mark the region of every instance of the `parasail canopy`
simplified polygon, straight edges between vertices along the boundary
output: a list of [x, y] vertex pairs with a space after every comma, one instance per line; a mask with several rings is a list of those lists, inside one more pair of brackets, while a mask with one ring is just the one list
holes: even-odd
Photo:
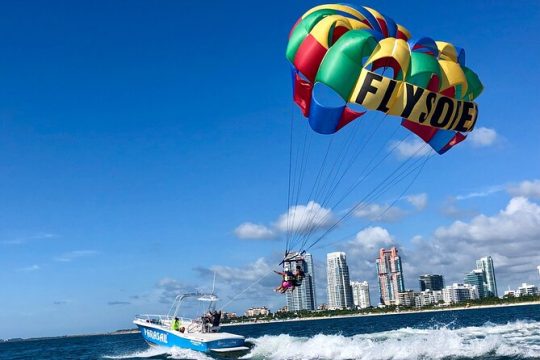
[[286, 55], [292, 66], [294, 100], [308, 119], [312, 130], [322, 134], [333, 134], [368, 111], [377, 111], [401, 117], [403, 126], [418, 136], [441, 155], [466, 138], [466, 134], [474, 129], [478, 116], [478, 106], [474, 101], [484, 89], [477, 75], [465, 65], [465, 50], [447, 42], [436, 41], [428, 37], [413, 38], [406, 28], [371, 8], [337, 4], [316, 6], [304, 14], [296, 23], [290, 32]]

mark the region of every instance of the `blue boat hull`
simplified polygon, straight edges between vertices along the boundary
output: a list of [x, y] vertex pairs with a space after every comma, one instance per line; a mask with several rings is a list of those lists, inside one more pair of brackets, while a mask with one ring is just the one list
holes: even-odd
[[228, 338], [209, 341], [201, 341], [185, 337], [154, 327], [148, 327], [140, 325], [137, 325], [141, 331], [143, 337], [149, 344], [165, 347], [175, 347], [203, 352], [207, 353], [213, 351], [217, 351], [245, 347], [245, 339], [241, 337], [237, 338]]

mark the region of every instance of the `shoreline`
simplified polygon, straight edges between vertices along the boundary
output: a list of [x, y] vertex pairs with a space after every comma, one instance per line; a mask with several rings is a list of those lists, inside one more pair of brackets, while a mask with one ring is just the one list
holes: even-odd
[[255, 325], [274, 323], [303, 321], [320, 320], [325, 320], [347, 318], [378, 316], [398, 315], [402, 315], [424, 313], [441, 312], [484, 309], [508, 307], [525, 306], [536, 305], [540, 306], [540, 301], [533, 301], [531, 302], [516, 303], [470, 306], [468, 307], [464, 306], [448, 308], [402, 311], [396, 312], [357, 314], [353, 314], [329, 316], [306, 317], [302, 318], [279, 319], [244, 322], [221, 324], [222, 327], [236, 326]]
[[[318, 320], [327, 320], [349, 318], [396, 315], [402, 315], [422, 313], [445, 312], [452, 311], [471, 310], [495, 308], [500, 308], [524, 306], [540, 306], [540, 301], [530, 301], [532, 302], [497, 304], [489, 305], [463, 306], [457, 307], [406, 311], [379, 313], [370, 313], [362, 314], [362, 313], [342, 315], [296, 318], [267, 320], [233, 323], [221, 324], [222, 327], [254, 325], [261, 325], [273, 323], [296, 322]], [[110, 332], [89, 334], [79, 334], [39, 337], [4, 339], [0, 339], [0, 344], [29, 341], [66, 338], [97, 336], [113, 336], [139, 333], [140, 329], [124, 329]]]
[[16, 338], [0, 339], [0, 344], [7, 343], [23, 342], [30, 341], [49, 340], [54, 339], [73, 338], [82, 337], [105, 336], [112, 336], [141, 333], [139, 329], [133, 328], [135, 329], [116, 330], [116, 331], [101, 333], [77, 334], [66, 335], [50, 336], [39, 337], [21, 338]]

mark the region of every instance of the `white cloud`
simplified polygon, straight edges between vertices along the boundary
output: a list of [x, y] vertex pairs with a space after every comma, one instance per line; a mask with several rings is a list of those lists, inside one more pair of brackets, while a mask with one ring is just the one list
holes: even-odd
[[259, 258], [254, 262], [240, 268], [227, 266], [217, 265], [210, 267], [210, 271], [218, 274], [219, 280], [229, 283], [239, 282], [245, 285], [246, 281], [249, 282], [257, 281], [272, 272], [272, 267], [268, 264], [264, 258]]
[[371, 221], [375, 221], [390, 222], [398, 220], [402, 218], [406, 215], [406, 212], [401, 209], [397, 207], [384, 204], [368, 204], [364, 206], [359, 206], [354, 212], [354, 216], [361, 218], [366, 218]]
[[31, 272], [40, 270], [42, 268], [38, 265], [35, 264], [27, 267], [24, 267], [17, 270], [24, 272]]
[[[391, 222], [399, 220], [407, 215], [408, 212], [394, 205], [373, 203], [371, 204], [361, 204], [354, 210], [353, 215], [360, 218], [365, 218], [371, 221]], [[424, 209], [427, 205], [427, 194], [423, 193], [419, 194], [415, 194], [407, 196], [404, 199], [419, 211]]]
[[469, 209], [465, 209], [458, 207], [456, 197], [448, 197], [444, 202], [441, 207], [441, 211], [444, 216], [454, 219], [468, 218], [477, 214], [475, 211]]
[[288, 231], [293, 233], [302, 234], [309, 232], [314, 232], [318, 230], [328, 228], [333, 225], [336, 221], [335, 217], [331, 209], [322, 207], [318, 202], [311, 201], [306, 205], [298, 205], [290, 207], [286, 213], [280, 215], [276, 221], [270, 226], [246, 222], [238, 226], [234, 231], [236, 236], [241, 239], [270, 239], [277, 238], [280, 234], [284, 234]]
[[276, 237], [276, 233], [271, 229], [263, 225], [251, 223], [252, 222], [245, 222], [237, 227], [234, 232], [237, 237], [241, 239], [272, 239]]
[[56, 261], [63, 262], [70, 262], [72, 261], [80, 258], [92, 256], [97, 254], [98, 252], [94, 250], [77, 250], [73, 251], [67, 252], [53, 259]]
[[484, 197], [489, 196], [495, 193], [497, 193], [504, 190], [504, 186], [498, 185], [494, 186], [491, 186], [485, 189], [478, 191], [477, 191], [462, 195], [458, 195], [454, 198], [457, 200], [466, 200], [471, 198]]
[[540, 235], [540, 208], [537, 204], [529, 202], [525, 197], [517, 197], [510, 200], [506, 208], [497, 215], [492, 217], [481, 215], [474, 218], [470, 223], [466, 223], [459, 221], [454, 222], [451, 226], [437, 229], [434, 235], [438, 238], [457, 239], [462, 238], [479, 242], [507, 241], [511, 239], [519, 240], [515, 237], [527, 238], [533, 235]]
[[423, 210], [427, 206], [428, 198], [427, 194], [426, 193], [423, 193], [419, 194], [415, 194], [407, 196], [405, 199], [418, 210]]
[[[237, 307], [241, 305], [245, 308], [257, 304], [275, 307], [279, 307], [283, 306], [283, 295], [273, 293], [273, 289], [280, 283], [280, 276], [273, 273], [273, 266], [264, 258], [259, 258], [254, 261], [246, 264], [244, 263], [237, 266], [214, 265], [207, 268], [201, 267], [195, 269], [201, 277], [211, 278], [215, 272], [216, 276], [216, 283], [217, 291], [224, 301], [220, 303], [220, 306], [225, 306], [227, 310], [233, 307]], [[277, 258], [274, 266], [279, 269]]]
[[493, 129], [482, 127], [480, 127], [471, 132], [468, 138], [469, 143], [476, 147], [485, 147], [494, 144], [497, 139], [497, 132]]
[[[369, 253], [369, 257], [374, 259], [376, 257], [376, 253], [380, 248], [394, 245], [395, 241], [386, 228], [375, 226], [377, 227], [368, 227], [357, 233], [354, 239], [348, 242], [347, 246], [353, 254], [358, 255], [359, 253], [364, 254]], [[375, 250], [375, 253], [372, 251]]]
[[525, 281], [534, 281], [536, 277], [535, 267], [540, 263], [540, 206], [523, 197], [515, 197], [510, 200], [506, 207], [494, 215], [477, 215], [468, 222], [456, 221], [448, 226], [438, 228], [429, 240], [415, 239], [414, 251], [408, 251], [409, 257], [404, 260], [405, 268], [410, 274], [405, 274], [406, 279], [427, 272], [440, 272], [444, 274], [448, 282], [455, 281], [462, 281], [464, 274], [475, 267], [475, 259], [489, 255], [493, 257], [496, 270], [498, 285], [500, 292], [508, 285], [513, 286]]
[[0, 241], [0, 243], [10, 245], [19, 245], [38, 240], [45, 240], [55, 238], [57, 237], [57, 235], [49, 233], [40, 233], [32, 235], [16, 237], [11, 239], [5, 240]]
[[319, 204], [311, 200], [307, 205], [299, 205], [291, 207], [287, 213], [281, 215], [274, 226], [282, 232], [286, 232], [287, 230], [295, 232], [304, 233], [306, 232], [329, 227], [333, 224], [335, 220], [331, 209], [324, 208]]
[[420, 157], [429, 154], [433, 152], [432, 148], [420, 139], [416, 138], [406, 141], [394, 141], [389, 144], [389, 149], [395, 149], [397, 151], [398, 157], [403, 158], [416, 157]]
[[522, 196], [532, 198], [540, 198], [540, 180], [536, 179], [531, 181], [527, 180], [520, 183], [516, 185], [511, 185], [507, 188], [510, 194], [516, 196]]

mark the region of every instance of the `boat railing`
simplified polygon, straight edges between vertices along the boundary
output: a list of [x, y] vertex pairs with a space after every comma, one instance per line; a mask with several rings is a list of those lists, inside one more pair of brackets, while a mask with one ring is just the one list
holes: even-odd
[[[142, 321], [147, 323], [166, 326], [170, 326], [174, 318], [174, 316], [167, 315], [151, 314], [139, 314], [141, 315], [136, 315], [135, 318]], [[182, 317], [178, 317], [179, 321], [183, 324], [192, 323], [192, 319]]]
[[[219, 332], [221, 327], [218, 325], [214, 326], [203, 318], [198, 318], [194, 319], [181, 317], [178, 317], [180, 323], [180, 327], [184, 328], [183, 332], [192, 333], [205, 332], [203, 333], [212, 332]], [[170, 328], [174, 318], [174, 316], [167, 315], [151, 314], [141, 314], [135, 316], [135, 319], [145, 323], [150, 324], [156, 325], [167, 328]]]

